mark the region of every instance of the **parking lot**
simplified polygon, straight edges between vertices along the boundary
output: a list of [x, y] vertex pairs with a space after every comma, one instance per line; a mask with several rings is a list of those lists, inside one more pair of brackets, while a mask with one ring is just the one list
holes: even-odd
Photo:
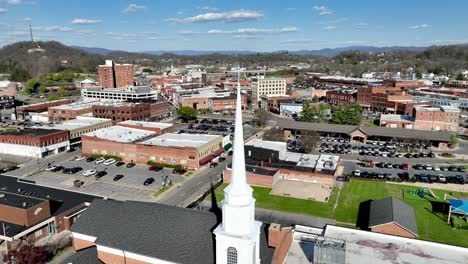
[[[146, 201], [154, 199], [151, 195], [162, 187], [162, 182], [166, 180], [167, 184], [170, 180], [174, 185], [183, 181], [187, 178], [182, 175], [172, 173], [172, 169], [164, 169], [160, 171], [149, 171], [149, 166], [145, 165], [137, 165], [129, 169], [125, 165], [117, 167], [115, 163], [111, 165], [107, 166], [93, 162], [87, 162], [86, 160], [78, 161], [67, 161], [57, 164], [66, 168], [80, 167], [84, 169], [74, 174], [65, 174], [62, 172], [57, 172], [45, 171], [30, 177], [30, 179], [36, 181], [37, 183], [55, 187], [79, 191], [121, 200], [129, 199]], [[107, 174], [101, 178], [97, 179], [94, 175], [87, 177], [83, 176], [83, 172], [89, 170], [105, 171]], [[154, 178], [154, 182], [148, 186], [143, 185], [144, 181], [150, 177]], [[75, 187], [74, 183], [75, 179], [85, 182], [81, 187]], [[122, 174], [124, 177], [117, 181], [112, 180], [118, 174]]]
[[[203, 119], [201, 120], [195, 120], [192, 122], [180, 127], [177, 132], [179, 133], [200, 134], [204, 134], [221, 135], [225, 136], [230, 134], [232, 135], [234, 131], [234, 126], [233, 121], [226, 120], [220, 119]], [[248, 137], [249, 136], [254, 134], [259, 130], [253, 127], [257, 123], [251, 122], [244, 122], [244, 136]]]

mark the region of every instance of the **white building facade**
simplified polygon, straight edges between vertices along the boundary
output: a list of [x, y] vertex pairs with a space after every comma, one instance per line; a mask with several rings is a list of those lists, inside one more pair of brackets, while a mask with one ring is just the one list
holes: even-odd
[[254, 108], [258, 108], [261, 100], [261, 95], [273, 96], [277, 96], [286, 95], [287, 89], [287, 78], [258, 78], [253, 80], [252, 85], [252, 103]]

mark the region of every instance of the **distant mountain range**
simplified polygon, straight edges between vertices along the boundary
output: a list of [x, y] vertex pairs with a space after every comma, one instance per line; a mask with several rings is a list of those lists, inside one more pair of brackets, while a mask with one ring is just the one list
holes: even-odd
[[[429, 47], [403, 46], [380, 47], [368, 46], [348, 46], [350, 47], [330, 48], [315, 50], [303, 50], [293, 51], [281, 50], [273, 52], [240, 51], [223, 51], [207, 50], [203, 51], [197, 50], [169, 50], [147, 51], [138, 52], [141, 53], [155, 55], [167, 54], [167, 53], [179, 55], [187, 55], [192, 56], [212, 54], [235, 55], [246, 55], [260, 53], [286, 53], [302, 55], [317, 55], [321, 56], [332, 57], [346, 51], [356, 50], [360, 51], [371, 52], [389, 52], [402, 50], [411, 51], [417, 51], [417, 52], [426, 50]], [[106, 48], [89, 47], [71, 46], [90, 53], [102, 55], [108, 55], [109, 53], [116, 52], [116, 50], [104, 49]]]

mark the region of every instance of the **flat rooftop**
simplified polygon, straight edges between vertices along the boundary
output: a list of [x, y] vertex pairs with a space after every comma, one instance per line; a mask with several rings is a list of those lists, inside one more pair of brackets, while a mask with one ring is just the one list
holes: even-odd
[[102, 89], [102, 87], [96, 87], [86, 88], [82, 89], [82, 91], [87, 92], [110, 93], [121, 93], [128, 94], [149, 93], [157, 93], [157, 91], [152, 89], [150, 86], [129, 86], [131, 87], [121, 88], [110, 88]]
[[47, 135], [56, 133], [61, 131], [62, 130], [54, 129], [44, 129], [36, 128], [32, 128], [30, 129], [21, 130], [15, 131], [11, 131], [1, 132], [0, 135], [12, 135], [19, 136], [34, 137], [45, 136]]
[[54, 124], [39, 126], [33, 126], [36, 128], [46, 129], [67, 130], [72, 130], [81, 128], [95, 125], [111, 121], [111, 119], [98, 118], [82, 116], [78, 116], [77, 119], [73, 119], [65, 121], [62, 123]]
[[29, 208], [45, 201], [45, 199], [42, 199], [29, 196], [21, 194], [13, 193], [2, 191], [0, 191], [0, 204], [18, 208]]
[[139, 144], [148, 145], [170, 147], [193, 147], [197, 148], [211, 141], [222, 137], [218, 135], [196, 134], [177, 134], [169, 133], [165, 134], [147, 140], [139, 143]]
[[132, 120], [128, 120], [126, 121], [120, 122], [116, 125], [121, 125], [119, 124], [126, 125], [137, 126], [150, 128], [154, 128], [165, 129], [173, 126], [173, 125], [168, 123], [152, 122], [138, 121]]
[[414, 119], [413, 117], [409, 115], [405, 115], [389, 114], [384, 114], [386, 115], [381, 115], [380, 120], [383, 121], [403, 121], [410, 122], [414, 121]]
[[76, 110], [91, 109], [93, 105], [99, 103], [96, 101], [82, 101], [80, 102], [73, 102], [75, 103], [66, 104], [58, 106], [49, 107], [49, 109], [60, 110]]
[[94, 137], [111, 141], [126, 143], [131, 143], [147, 139], [153, 136], [157, 136], [155, 132], [139, 129], [125, 127], [119, 126], [114, 126], [106, 128], [100, 129], [90, 133], [84, 134], [85, 136]]
[[317, 164], [315, 168], [317, 171], [326, 170], [336, 170], [340, 158], [339, 156], [331, 155], [320, 155], [319, 159], [317, 160]]

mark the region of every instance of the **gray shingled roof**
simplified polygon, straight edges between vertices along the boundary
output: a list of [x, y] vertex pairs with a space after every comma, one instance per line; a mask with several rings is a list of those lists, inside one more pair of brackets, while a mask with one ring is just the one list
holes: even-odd
[[[95, 200], [71, 228], [72, 232], [97, 237], [96, 244], [177, 263], [206, 264], [214, 263], [214, 236], [212, 232], [219, 223], [215, 214], [207, 212], [152, 203], [124, 201]], [[272, 249], [267, 248], [265, 236], [263, 234], [261, 253], [263, 259], [271, 260], [273, 253]]]
[[66, 259], [63, 263], [66, 264], [101, 264], [104, 262], [102, 262], [98, 259], [97, 252], [97, 248], [95, 247], [91, 247], [76, 252], [76, 253]]
[[415, 218], [415, 214], [413, 208], [400, 200], [393, 197], [387, 197], [387, 198], [379, 200], [372, 201], [370, 206], [369, 219], [369, 227], [390, 223], [395, 223], [399, 225], [405, 229], [417, 235], [417, 227]]

